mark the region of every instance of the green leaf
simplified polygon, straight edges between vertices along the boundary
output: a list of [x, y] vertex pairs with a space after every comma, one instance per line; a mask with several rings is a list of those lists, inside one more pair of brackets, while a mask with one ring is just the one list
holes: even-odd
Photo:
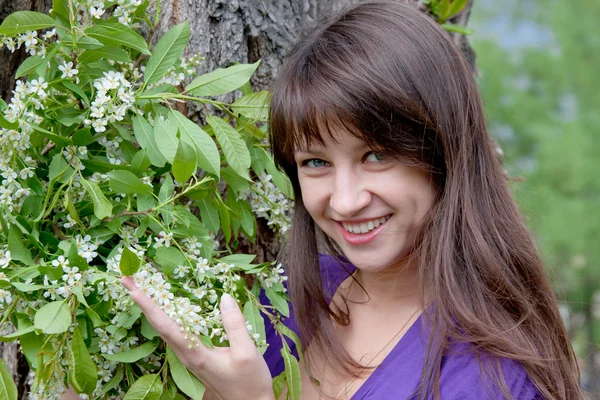
[[124, 396], [123, 400], [157, 400], [161, 397], [163, 390], [162, 381], [161, 383], [160, 375], [156, 374], [151, 374], [149, 375], [145, 375], [138, 379], [130, 388]]
[[[90, 129], [91, 128], [83, 128], [85, 129], [80, 129], [75, 132], [72, 136], [73, 144], [77, 146], [86, 146], [93, 143], [95, 141]], [[77, 86], [72, 84], [80, 90]], [[71, 84], [73, 82], [67, 82]], [[83, 92], [81, 93], [85, 96]]]
[[158, 167], [164, 167], [166, 160], [159, 149], [155, 139], [154, 129], [144, 117], [137, 116], [133, 118], [133, 128], [136, 139], [142, 148], [145, 149], [152, 164]]
[[228, 184], [230, 189], [232, 189], [238, 194], [246, 191], [250, 189], [250, 182], [249, 180], [239, 176], [229, 165], [221, 169], [221, 175], [223, 179]]
[[251, 164], [251, 160], [249, 152], [245, 143], [241, 138], [238, 132], [227, 122], [220, 118], [209, 115], [207, 117], [207, 121], [212, 128], [219, 143], [222, 149], [226, 159], [229, 164], [238, 175], [249, 180], [248, 171]]
[[184, 183], [195, 173], [196, 169], [197, 158], [196, 153], [193, 147], [184, 141], [180, 141], [177, 150], [175, 158], [172, 165], [172, 172], [175, 179], [181, 183]]
[[47, 334], [57, 334], [66, 332], [71, 324], [72, 320], [68, 304], [63, 300], [49, 303], [40, 308], [36, 313], [34, 317], [34, 324], [35, 328]]
[[452, 17], [462, 11], [467, 4], [468, 0], [453, 0], [448, 11], [448, 14], [446, 18], [448, 18]]
[[24, 244], [22, 240], [23, 231], [14, 224], [10, 224], [8, 235], [8, 249], [11, 253], [11, 257], [13, 260], [17, 260], [29, 265], [33, 264], [33, 259], [32, 255], [30, 251]]
[[107, 383], [102, 386], [102, 392], [105, 394], [112, 389], [118, 386], [121, 382], [123, 378], [123, 366], [122, 364], [118, 366], [118, 367], [115, 374], [114, 375]]
[[264, 90], [259, 92], [250, 94], [242, 97], [235, 101], [231, 106], [232, 110], [236, 113], [240, 114], [253, 121], [268, 121], [269, 117], [269, 106], [271, 98], [271, 92]]
[[254, 73], [258, 67], [260, 60], [253, 64], [237, 64], [223, 69], [221, 68], [200, 76], [193, 80], [184, 90], [197, 96], [214, 96], [224, 94], [232, 91], [240, 87], [246, 83]]
[[264, 321], [258, 308], [254, 301], [250, 300], [244, 304], [243, 314], [245, 318], [252, 327], [251, 334], [257, 334], [260, 336], [259, 340], [262, 341], [266, 340], [266, 337]]
[[[48, 178], [50, 182], [58, 181], [64, 183], [64, 179], [61, 179], [67, 172], [71, 167], [63, 158], [61, 153], [57, 153], [53, 158], [50, 164], [49, 169], [49, 174]], [[66, 176], [71, 175], [70, 173]]]
[[56, 144], [60, 146], [66, 146], [72, 144], [72, 142], [70, 138], [63, 137], [59, 135], [53, 133], [36, 125], [32, 124], [31, 127], [34, 131], [41, 133], [43, 137], [47, 138], [52, 141]]
[[90, 50], [102, 48], [104, 45], [102, 42], [94, 38], [87, 36], [82, 36], [76, 37], [76, 42], [74, 45], [72, 36], [68, 35], [64, 35], [61, 39], [61, 44], [65, 45], [73, 49], [77, 48], [78, 49], [85, 49]]
[[86, 50], [82, 52], [78, 59], [80, 64], [89, 64], [98, 60], [104, 59], [105, 60], [113, 60], [113, 61], [126, 63], [131, 62], [131, 58], [129, 56], [126, 51], [118, 47], [105, 46], [97, 49], [90, 50]]
[[[96, 172], [105, 173], [115, 170], [131, 170], [131, 166], [123, 165], [112, 164], [99, 158], [91, 158], [89, 159], [81, 159], [81, 161], [85, 167], [90, 169], [92, 172]], [[123, 143], [130, 143], [128, 142], [121, 143], [121, 147], [125, 147]]]
[[205, 390], [205, 386], [191, 373], [187, 369], [181, 362], [177, 356], [171, 348], [167, 345], [166, 354], [166, 358], [169, 365], [169, 370], [177, 387], [185, 394], [194, 400], [202, 400]]
[[209, 231], [216, 234], [219, 230], [220, 224], [219, 218], [219, 214], [217, 209], [211, 201], [206, 199], [202, 199], [197, 201], [198, 206], [199, 206], [202, 223], [207, 227]]
[[176, 248], [171, 246], [167, 247], [163, 246], [158, 248], [154, 257], [155, 262], [160, 266], [162, 271], [168, 276], [172, 274], [174, 269], [178, 266], [184, 264], [186, 259], [182, 252]]
[[112, 215], [112, 203], [105, 197], [100, 188], [96, 182], [89, 181], [85, 179], [80, 179], [85, 189], [92, 199], [94, 206], [94, 215], [100, 220], [108, 217]]
[[300, 339], [296, 333], [281, 322], [277, 323], [278, 330], [293, 341], [296, 347], [296, 351], [298, 352], [300, 358], [300, 362], [303, 363], [303, 360], [302, 347]]
[[227, 207], [219, 197], [215, 197], [216, 201], [216, 205], [218, 210], [221, 224], [221, 228], [223, 233], [227, 244], [231, 239], [231, 219], [229, 211]]
[[157, 337], [161, 336], [159, 334], [149, 322], [145, 316], [142, 316], [141, 322], [141, 326], [140, 331], [143, 336], [148, 339], [151, 340], [156, 337]]
[[240, 200], [239, 203], [239, 207], [241, 211], [241, 224], [242, 228], [249, 238], [253, 238], [255, 234], [256, 222], [256, 218], [252, 210], [250, 203], [246, 200]]
[[107, 45], [120, 45], [134, 49], [146, 55], [150, 55], [146, 42], [143, 37], [138, 34], [130, 28], [120, 23], [114, 21], [110, 22], [100, 20], [96, 20], [96, 25], [87, 28], [84, 33], [89, 36]]
[[133, 172], [136, 176], [141, 176], [148, 168], [152, 164], [147, 154], [145, 149], [142, 149], [136, 153], [131, 163], [132, 168]]
[[10, 122], [5, 118], [3, 114], [0, 113], [0, 127], [7, 129], [18, 129], [19, 127], [18, 119], [16, 122]]
[[451, 0], [439, 0], [439, 10], [441, 21], [442, 22], [446, 20], [448, 16], [448, 12]]
[[[82, 100], [82, 101], [88, 105], [90, 104], [90, 101], [88, 97], [82, 89], [74, 83], [70, 81], [66, 80], [65, 80], [61, 82], [64, 87], [79, 96]], [[90, 131], [90, 128], [82, 129], [79, 131], [86, 131], [90, 132]], [[93, 143], [93, 138], [92, 136], [92, 141], [87, 144], [89, 144]], [[75, 139], [73, 136], [73, 141], [75, 145]]]
[[277, 292], [271, 288], [265, 288], [265, 293], [267, 297], [273, 306], [284, 316], [289, 317], [289, 306], [288, 302], [283, 295]]
[[[20, 282], [10, 282], [11, 285], [18, 291], [24, 293], [29, 293], [34, 292], [40, 290], [45, 290], [51, 288], [58, 287], [54, 285], [37, 285]], [[62, 271], [61, 274], [62, 276]]]
[[97, 368], [89, 353], [88, 349], [82, 337], [80, 329], [76, 326], [73, 332], [70, 349], [68, 377], [69, 382], [77, 393], [83, 393], [90, 394], [95, 390], [98, 377], [97, 374]]
[[284, 347], [280, 350], [283, 357], [284, 361], [287, 385], [288, 385], [288, 393], [287, 395], [290, 400], [296, 400], [300, 399], [301, 389], [301, 385], [300, 368], [297, 360], [290, 352], [288, 346], [284, 342]]
[[119, 268], [122, 273], [126, 276], [130, 276], [136, 273], [140, 265], [140, 261], [137, 255], [130, 250], [126, 245], [123, 249], [120, 261]]
[[[23, 329], [13, 333], [2, 336], [0, 336], [0, 342], [11, 342], [23, 335], [30, 333], [35, 331], [35, 328], [32, 326]], [[0, 393], [1, 395], [1, 387], [0, 389]], [[2, 398], [0, 395], [0, 400]]]
[[18, 396], [18, 391], [16, 385], [13, 380], [11, 375], [3, 359], [0, 359], [0, 399], [5, 400], [17, 400]]
[[278, 376], [273, 379], [272, 385], [275, 399], [280, 399], [282, 394], [285, 387], [285, 371], [281, 373]]
[[15, 74], [15, 78], [19, 78], [27, 75], [35, 71], [38, 66], [45, 62], [47, 63], [49, 61], [44, 58], [40, 56], [33, 56], [28, 58], [20, 65]]
[[285, 174], [278, 170], [274, 163], [272, 155], [268, 153], [263, 149], [261, 148], [256, 150], [261, 156], [265, 163], [265, 167], [268, 173], [271, 175], [273, 182], [284, 195], [289, 198], [293, 200], [293, 190], [291, 184], [289, 180]]
[[472, 35], [475, 31], [472, 29], [460, 25], [448, 23], [445, 23], [441, 25], [444, 29], [450, 32], [454, 32], [466, 35]]
[[183, 23], [175, 26], [162, 36], [156, 45], [153, 53], [147, 63], [144, 73], [144, 80], [147, 85], [154, 83], [164, 76], [167, 71], [180, 57], [189, 40], [190, 34], [190, 30], [189, 21]]
[[159, 342], [158, 340], [146, 342], [137, 347], [114, 354], [102, 354], [103, 357], [109, 360], [114, 361], [128, 363], [133, 363], [142, 359], [148, 356], [154, 352], [158, 346]]
[[56, 22], [52, 18], [45, 14], [32, 11], [17, 11], [7, 16], [0, 26], [0, 35], [4, 35], [12, 37], [28, 31], [34, 31], [51, 27], [56, 25]]
[[177, 136], [178, 128], [176, 123], [170, 118], [167, 121], [160, 118], [156, 118], [154, 122], [154, 137], [159, 150], [169, 163], [173, 163], [177, 151], [179, 140]]
[[170, 175], [168, 174], [167, 174], [159, 191], [159, 201], [162, 203], [166, 202], [174, 193], [174, 184], [172, 179]]
[[132, 305], [130, 312], [123, 312], [119, 314], [117, 318], [117, 322], [116, 326], [124, 328], [130, 330], [135, 322], [139, 319], [142, 314], [141, 309], [136, 305]]
[[143, 183], [131, 172], [123, 170], [115, 170], [107, 174], [109, 178], [109, 185], [112, 190], [117, 193], [133, 194], [136, 193], [143, 193], [152, 194], [152, 187]]
[[197, 166], [202, 169], [219, 177], [220, 173], [220, 156], [216, 145], [210, 136], [196, 124], [177, 111], [173, 110], [170, 115], [177, 123], [179, 127], [180, 139], [191, 145], [195, 148], [197, 156]]

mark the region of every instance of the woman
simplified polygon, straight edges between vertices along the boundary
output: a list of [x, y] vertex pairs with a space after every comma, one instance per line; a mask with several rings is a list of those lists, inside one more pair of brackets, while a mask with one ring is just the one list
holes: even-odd
[[[285, 261], [295, 319], [306, 350], [302, 372], [302, 398], [365, 399], [460, 399], [511, 398], [581, 399], [576, 362], [539, 256], [507, 187], [507, 182], [486, 129], [480, 98], [470, 70], [449, 36], [435, 22], [410, 6], [381, 0], [358, 3], [302, 40], [282, 69], [273, 88], [271, 112], [271, 138], [275, 160], [291, 179], [296, 199], [293, 226]], [[126, 278], [122, 281], [152, 323], [190, 369], [208, 386], [214, 397], [224, 399], [273, 399], [269, 372], [280, 368], [274, 343], [263, 359], [251, 343], [241, 313], [229, 295], [222, 299], [223, 320], [232, 346], [228, 349], [189, 349], [177, 326]], [[324, 249], [332, 256], [317, 256]]]

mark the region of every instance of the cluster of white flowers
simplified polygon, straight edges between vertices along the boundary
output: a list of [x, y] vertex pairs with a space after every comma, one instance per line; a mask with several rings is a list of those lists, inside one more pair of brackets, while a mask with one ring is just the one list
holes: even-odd
[[94, 86], [97, 90], [96, 94], [90, 108], [90, 119], [86, 119], [85, 123], [92, 126], [97, 133], [105, 132], [108, 122], [122, 121], [128, 110], [132, 109], [135, 101], [134, 92], [131, 83], [127, 80], [122, 72], [112, 71], [108, 72], [104, 72], [104, 76], [94, 81]]
[[269, 226], [276, 232], [281, 235], [285, 235], [291, 227], [291, 215], [293, 207], [293, 201], [289, 200], [277, 187], [273, 182], [271, 176], [263, 172], [252, 185], [250, 195], [250, 204], [253, 211], [256, 216], [266, 219]]
[[117, 17], [119, 22], [125, 25], [130, 26], [132, 22], [132, 18], [131, 16], [142, 3], [142, 0], [117, 0], [117, 6], [113, 12], [113, 16]]
[[73, 285], [78, 284], [82, 286], [84, 295], [89, 295], [94, 289], [94, 287], [87, 285], [95, 269], [88, 269], [84, 271], [80, 271], [78, 267], [74, 266], [70, 266], [70, 262], [62, 254], [51, 262], [52, 267], [62, 269], [63, 273], [61, 280], [51, 280], [46, 274], [44, 277], [44, 285], [53, 285], [44, 291], [43, 297], [49, 300], [53, 301], [59, 298], [66, 298], [71, 295]]
[[277, 264], [274, 268], [270, 268], [266, 271], [259, 272], [257, 275], [261, 281], [264, 287], [270, 288], [279, 283], [283, 284], [288, 278], [284, 274], [285, 272], [281, 264]]
[[[87, 12], [92, 19], [101, 19], [105, 11], [105, 5], [104, 1], [100, 0], [79, 0], [82, 12], [83, 11], [87, 10]], [[78, 15], [78, 19], [81, 19], [81, 15]]]
[[11, 292], [3, 289], [0, 289], [0, 309], [4, 309], [4, 304], [5, 302], [6, 306], [10, 305], [12, 302], [12, 296]]
[[[221, 315], [218, 307], [214, 307], [217, 299], [216, 293], [211, 294], [209, 301], [213, 306], [201, 308], [198, 304], [192, 304], [191, 300], [187, 297], [175, 296], [171, 290], [171, 284], [165, 280], [162, 274], [154, 269], [150, 264], [146, 264], [133, 276], [135, 284], [178, 324], [192, 342], [192, 345], [199, 346], [198, 337], [202, 336], [211, 338], [216, 337], [222, 341], [226, 339], [222, 325]], [[193, 289], [184, 284], [184, 289], [190, 291], [199, 300], [211, 291], [207, 286]]]
[[[184, 81], [186, 77], [192, 76], [196, 73], [196, 69], [200, 64], [203, 59], [203, 57], [197, 54], [186, 60], [182, 60], [181, 64], [170, 67], [163, 77], [156, 82], [147, 87], [151, 88], [162, 85], [167, 84], [175, 86], [179, 86]], [[142, 66], [142, 72], [146, 68]]]
[[22, 45], [25, 45], [25, 51], [32, 56], [37, 55], [43, 57], [46, 55], [46, 41], [50, 39], [56, 35], [56, 30], [52, 29], [38, 37], [38, 31], [27, 31], [24, 33], [17, 36], [16, 40], [11, 37], [4, 38], [4, 40], [0, 42], [0, 47], [5, 44], [9, 51], [14, 52], [18, 49], [20, 49]]
[[0, 205], [6, 206], [9, 211], [19, 211], [25, 199], [30, 193], [30, 189], [23, 187], [19, 179], [24, 180], [33, 177], [37, 163], [26, 153], [30, 147], [30, 135], [32, 131], [31, 125], [23, 120], [36, 124], [41, 123], [41, 117], [32, 109], [44, 109], [43, 103], [47, 96], [48, 83], [42, 78], [29, 82], [17, 81], [13, 96], [10, 103], [4, 112], [4, 118], [10, 122], [18, 122], [18, 127], [14, 129], [0, 128], [0, 174], [2, 178], [0, 186]]
[[87, 147], [83, 146], [77, 146], [69, 145], [64, 147], [62, 152], [66, 160], [74, 169], [79, 170], [83, 170], [86, 168], [81, 161], [82, 158], [87, 158]]
[[[0, 247], [0, 268], [4, 269], [4, 268], [8, 267], [9, 264], [11, 260], [11, 253], [8, 249], [8, 245], [3, 245], [5, 246]], [[1, 277], [0, 280], [2, 279]]]
[[63, 60], [62, 65], [58, 65], [58, 69], [62, 72], [61, 78], [65, 79], [66, 78], [71, 78], [75, 77], [78, 73], [78, 69], [72, 67], [74, 66], [74, 65], [72, 61], [67, 62]]
[[92, 241], [91, 235], [80, 236], [82, 235], [76, 235], [75, 239], [75, 243], [78, 250], [78, 254], [82, 257], [85, 258], [88, 263], [90, 262], [98, 255], [96, 251], [98, 248], [98, 244], [96, 241]]
[[123, 156], [122, 152], [120, 148], [120, 143], [124, 140], [120, 137], [116, 135], [113, 139], [109, 139], [106, 137], [102, 137], [97, 141], [106, 148], [106, 156], [111, 164], [119, 165], [122, 164]]

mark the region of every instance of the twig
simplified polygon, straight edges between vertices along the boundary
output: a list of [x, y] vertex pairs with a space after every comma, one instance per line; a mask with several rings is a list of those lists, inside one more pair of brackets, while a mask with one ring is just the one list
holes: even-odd
[[146, 215], [155, 211], [155, 209], [151, 208], [150, 209], [142, 211], [136, 211], [124, 212], [114, 216], [104, 219], [103, 222], [110, 222], [115, 219], [117, 219], [124, 216], [137, 215]]
[[49, 142], [42, 151], [41, 154], [42, 156], [46, 154], [48, 152], [55, 147], [56, 144], [53, 142]]

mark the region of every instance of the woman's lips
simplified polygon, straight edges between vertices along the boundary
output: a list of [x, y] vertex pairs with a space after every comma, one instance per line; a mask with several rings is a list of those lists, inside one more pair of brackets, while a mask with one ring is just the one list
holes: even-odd
[[368, 243], [375, 239], [375, 238], [384, 228], [387, 224], [391, 216], [387, 220], [374, 229], [366, 233], [352, 233], [347, 231], [342, 225], [342, 223], [338, 222], [338, 226], [340, 230], [342, 235], [347, 242], [353, 245], [359, 245]]

